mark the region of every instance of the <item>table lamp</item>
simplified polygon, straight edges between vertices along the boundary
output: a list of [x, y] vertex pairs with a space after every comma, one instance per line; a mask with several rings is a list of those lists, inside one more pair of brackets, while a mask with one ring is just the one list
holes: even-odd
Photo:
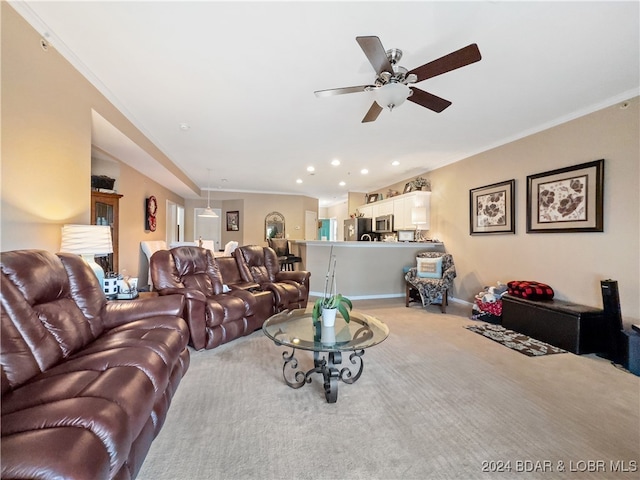
[[104, 286], [104, 271], [102, 267], [95, 262], [95, 256], [106, 256], [113, 253], [111, 234], [111, 227], [102, 225], [88, 225], [66, 224], [62, 229], [61, 252], [66, 252], [80, 255], [92, 269], [99, 281], [102, 289]]
[[416, 225], [415, 241], [424, 241], [421, 230], [419, 226], [422, 225], [427, 227], [422, 227], [426, 230], [430, 229], [429, 228], [429, 222], [427, 218], [427, 211], [426, 207], [423, 206], [419, 207], [411, 207], [411, 223]]

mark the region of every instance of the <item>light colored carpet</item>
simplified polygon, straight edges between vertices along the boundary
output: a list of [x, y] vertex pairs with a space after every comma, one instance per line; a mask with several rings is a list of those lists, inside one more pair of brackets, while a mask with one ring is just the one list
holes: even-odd
[[[289, 388], [282, 380], [282, 349], [258, 331], [211, 351], [192, 352], [191, 366], [178, 389], [163, 428], [153, 445], [137, 478], [144, 480], [181, 479], [464, 479], [507, 478], [530, 479], [565, 478], [570, 479], [637, 478], [638, 472], [613, 472], [622, 467], [630, 471], [640, 459], [640, 378], [620, 370], [601, 358], [569, 354], [527, 357], [462, 327], [476, 322], [467, 318], [471, 310], [453, 303], [444, 316], [437, 306], [405, 308], [402, 299], [353, 302], [356, 308], [376, 316], [389, 325], [390, 338], [365, 352], [363, 376], [352, 386], [340, 382], [337, 404], [325, 402], [321, 376], [313, 376], [313, 382], [297, 390]], [[313, 366], [311, 352], [297, 352], [303, 371]], [[510, 472], [496, 474], [497, 462], [510, 462]], [[596, 465], [591, 472], [587, 460], [603, 461], [604, 471]], [[526, 472], [537, 464], [547, 471]]]

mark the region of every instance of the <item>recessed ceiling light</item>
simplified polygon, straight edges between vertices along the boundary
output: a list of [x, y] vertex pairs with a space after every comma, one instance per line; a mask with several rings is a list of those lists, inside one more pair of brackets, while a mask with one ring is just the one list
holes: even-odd
[[359, 172], [364, 175], [365, 175], [369, 173], [368, 169], [364, 168], [366, 169], [363, 169]]
[[346, 184], [346, 182], [342, 181], [340, 183], [339, 181], [339, 186], [345, 186]]
[[341, 163], [339, 159], [334, 159], [331, 161], [331, 165], [336, 166], [340, 165]]
[[300, 184], [303, 183], [303, 180], [299, 178], [297, 180], [296, 178], [296, 183]]
[[190, 125], [186, 123], [179, 123], [179, 128], [184, 131], [186, 131], [190, 129]]
[[309, 172], [314, 172], [315, 170], [316, 169], [312, 166], [308, 166], [306, 170]]
[[396, 166], [400, 165], [400, 162], [396, 160], [391, 163], [392, 166]]

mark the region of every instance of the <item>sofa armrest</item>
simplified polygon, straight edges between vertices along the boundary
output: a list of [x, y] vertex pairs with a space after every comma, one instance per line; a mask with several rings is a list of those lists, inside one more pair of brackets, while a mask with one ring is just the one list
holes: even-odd
[[113, 328], [123, 324], [153, 316], [161, 316], [165, 315], [174, 316], [181, 316], [184, 308], [184, 297], [180, 295], [170, 295], [166, 296], [131, 300], [111, 301], [107, 302], [103, 319], [105, 328]]
[[308, 288], [309, 282], [310, 272], [306, 271], [278, 271], [275, 277], [278, 282], [287, 280], [296, 282], [305, 286]]
[[199, 290], [191, 288], [182, 288], [177, 287], [161, 289], [157, 292], [162, 296], [169, 295], [169, 296], [177, 294], [183, 297], [185, 301], [183, 316], [189, 327], [191, 344], [197, 350], [204, 349], [206, 341], [206, 311], [208, 300], [204, 293]]
[[174, 288], [166, 288], [158, 290], [159, 296], [173, 295], [177, 294], [183, 296], [187, 300], [192, 300], [199, 301], [205, 303], [207, 300], [205, 294], [199, 290], [188, 288], [181, 288], [178, 287]]

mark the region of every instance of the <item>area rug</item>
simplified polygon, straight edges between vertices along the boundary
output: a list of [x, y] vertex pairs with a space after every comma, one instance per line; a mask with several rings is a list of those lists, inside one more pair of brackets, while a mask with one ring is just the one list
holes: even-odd
[[559, 348], [517, 332], [507, 329], [499, 325], [489, 324], [482, 324], [480, 325], [469, 325], [464, 327], [474, 332], [480, 334], [509, 348], [515, 350], [528, 356], [540, 356], [567, 352]]

